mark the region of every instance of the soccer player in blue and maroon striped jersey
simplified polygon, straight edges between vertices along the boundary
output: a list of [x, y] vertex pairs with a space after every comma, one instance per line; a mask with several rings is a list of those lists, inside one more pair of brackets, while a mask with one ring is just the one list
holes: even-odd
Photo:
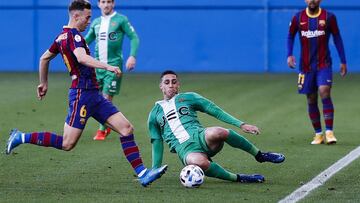
[[133, 126], [117, 108], [109, 101], [104, 98], [99, 91], [98, 84], [96, 80], [95, 68], [104, 69], [113, 72], [119, 77], [121, 73], [119, 68], [96, 60], [90, 56], [90, 52], [86, 43], [80, 32], [83, 32], [90, 23], [91, 13], [91, 4], [85, 0], [73, 0], [69, 6], [69, 23], [56, 38], [50, 48], [40, 57], [40, 66], [39, 70], [40, 84], [37, 88], [37, 93], [40, 100], [45, 97], [48, 89], [48, 71], [50, 62], [57, 54], [61, 54], [64, 62], [69, 72], [72, 79], [72, 83], [68, 93], [69, 101], [69, 106], [68, 113], [64, 127], [64, 131], [63, 136], [48, 132], [38, 132], [24, 133], [15, 129], [12, 130], [6, 148], [6, 154], [10, 154], [13, 149], [21, 144], [26, 143], [68, 151], [74, 148], [80, 137], [89, 117], [92, 117], [102, 124], [106, 124], [120, 135], [120, 141], [124, 154], [139, 178], [140, 183], [145, 187], [158, 178], [168, 169], [166, 165], [158, 168], [148, 169], [143, 164], [138, 147], [134, 139], [133, 130]]
[[[332, 61], [328, 44], [331, 34], [332, 36], [341, 61], [340, 68], [340, 72], [341, 76], [345, 76], [347, 72], [346, 59], [342, 40], [335, 15], [320, 7], [321, 0], [305, 0], [307, 8], [295, 14], [291, 21], [288, 36], [288, 55], [287, 62], [289, 67], [295, 68], [295, 58], [293, 55], [293, 48], [295, 35], [299, 33], [301, 48], [301, 53], [299, 66], [298, 87], [298, 93], [307, 95], [308, 111], [309, 116], [316, 134], [311, 144], [321, 144], [325, 142], [328, 144], [333, 144], [337, 142], [333, 132], [334, 108], [331, 97], [332, 75]], [[324, 138], [321, 125], [321, 118], [318, 103], [318, 94], [320, 95], [323, 106], [323, 114], [326, 129]]]

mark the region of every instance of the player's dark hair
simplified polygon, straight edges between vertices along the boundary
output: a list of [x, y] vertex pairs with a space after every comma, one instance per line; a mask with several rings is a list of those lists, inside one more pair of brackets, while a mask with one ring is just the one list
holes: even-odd
[[70, 12], [76, 10], [84, 11], [82, 10], [86, 9], [91, 9], [91, 3], [89, 1], [85, 0], [73, 0], [70, 4], [68, 8], [69, 13]]
[[164, 75], [171, 74], [178, 76], [174, 71], [170, 70], [165, 70], [165, 71], [161, 73], [160, 79], [162, 79]]

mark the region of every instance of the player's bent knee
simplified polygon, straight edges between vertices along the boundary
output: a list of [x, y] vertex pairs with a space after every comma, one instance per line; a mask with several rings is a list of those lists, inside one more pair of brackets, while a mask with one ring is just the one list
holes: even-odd
[[227, 137], [229, 133], [230, 132], [226, 129], [221, 127], [211, 127], [213, 128], [208, 128], [206, 132], [207, 136], [209, 136], [212, 138], [210, 139], [221, 140], [225, 140]]
[[121, 128], [119, 133], [123, 136], [127, 136], [133, 134], [134, 128], [130, 123], [126, 125]]
[[70, 151], [74, 148], [76, 144], [64, 143], [63, 142], [62, 150], [66, 151]]
[[206, 170], [208, 169], [210, 165], [210, 161], [206, 158], [208, 157], [200, 156], [197, 154], [189, 154], [189, 155], [186, 160], [188, 166], [189, 165], [196, 165], [198, 166], [205, 171]]
[[198, 161], [187, 163], [190, 165], [196, 165], [198, 166], [205, 171], [206, 170], [209, 168], [210, 164], [211, 163], [207, 160], [198, 160]]
[[70, 151], [74, 148], [71, 146], [63, 146], [62, 149], [64, 151]]

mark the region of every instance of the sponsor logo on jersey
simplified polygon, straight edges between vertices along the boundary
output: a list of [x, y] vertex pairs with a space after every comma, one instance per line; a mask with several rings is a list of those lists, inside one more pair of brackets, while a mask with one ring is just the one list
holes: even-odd
[[158, 120], [158, 122], [161, 128], [163, 128], [166, 122], [165, 116], [162, 116], [160, 120]]
[[177, 118], [175, 109], [173, 109], [169, 111], [166, 115], [167, 120], [169, 121], [173, 119], [176, 119]]
[[106, 32], [103, 32], [99, 33], [99, 40], [106, 40], [107, 34]]
[[109, 33], [109, 39], [112, 40], [117, 40], [118, 38], [118, 34], [116, 32], [113, 32]]
[[189, 108], [187, 106], [183, 106], [181, 107], [180, 107], [178, 111], [180, 114], [181, 115], [188, 115], [189, 113]]
[[301, 35], [302, 37], [311, 38], [318, 37], [324, 35], [325, 35], [325, 31], [323, 30], [317, 30], [313, 31], [310, 30], [306, 31], [301, 31]]

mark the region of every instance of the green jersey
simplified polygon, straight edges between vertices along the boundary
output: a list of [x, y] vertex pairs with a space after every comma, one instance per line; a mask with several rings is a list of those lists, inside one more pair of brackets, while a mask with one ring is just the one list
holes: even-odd
[[123, 40], [125, 35], [130, 39], [131, 45], [130, 55], [135, 57], [138, 49], [139, 43], [139, 39], [134, 29], [126, 17], [115, 12], [108, 16], [102, 16], [95, 19], [92, 23], [90, 27], [89, 31], [85, 37], [86, 42], [89, 44], [95, 40], [96, 40], [95, 53], [95, 57], [102, 62], [115, 66], [122, 67], [123, 60], [122, 51]]
[[195, 140], [194, 135], [198, 134], [199, 130], [203, 129], [203, 127], [198, 120], [197, 111], [206, 113], [226, 123], [239, 127], [243, 122], [235, 118], [226, 112], [209, 100], [196, 93], [190, 92], [186, 93], [182, 93], [178, 94], [169, 100], [164, 100], [156, 102], [149, 115], [148, 124], [151, 140], [161, 140], [166, 142], [169, 146], [171, 152], [177, 152], [181, 148], [183, 148], [182, 144], [189, 141]]

